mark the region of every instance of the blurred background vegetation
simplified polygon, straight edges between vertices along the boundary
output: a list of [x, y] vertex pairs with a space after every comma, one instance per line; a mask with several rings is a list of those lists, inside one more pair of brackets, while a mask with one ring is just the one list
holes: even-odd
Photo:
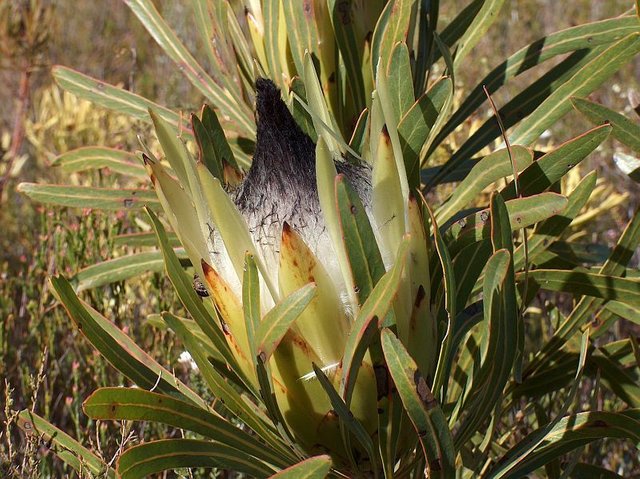
[[[133, 151], [138, 148], [138, 134], [150, 142], [147, 126], [79, 100], [52, 84], [49, 69], [54, 64], [66, 65], [184, 112], [198, 111], [203, 99], [183, 78], [122, 1], [78, 2], [74, 0], [4, 0], [0, 1], [0, 153], [0, 376], [4, 381], [0, 388], [2, 430], [0, 434], [0, 477], [60, 477], [69, 472], [51, 455], [46, 455], [46, 444], [26, 444], [14, 424], [13, 410], [31, 408], [84, 443], [101, 452], [108, 462], [127, 439], [151, 436], [158, 432], [137, 424], [135, 430], [116, 430], [112, 424], [93, 424], [82, 414], [81, 403], [97, 386], [121, 384], [122, 380], [71, 326], [69, 319], [48, 290], [46, 277], [57, 270], [69, 276], [119, 251], [112, 238], [127, 231], [140, 220], [134, 213], [109, 213], [37, 206], [14, 190], [20, 180], [56, 184], [64, 173], [50, 166], [50, 161], [61, 153], [85, 145], [103, 145]], [[545, 0], [514, 0], [504, 7], [502, 16], [477, 47], [457, 81], [472, 86], [504, 57], [546, 33], [620, 13], [632, 7], [629, 0], [576, 0], [568, 3]], [[148, 316], [163, 309], [180, 312], [172, 290], [161, 273], [83, 293], [95, 308], [106, 313], [159, 361], [188, 379], [189, 365], [177, 362], [181, 351], [168, 335], [147, 321]], [[584, 171], [597, 169], [602, 183], [593, 201], [616, 208], [603, 211], [597, 229], [583, 234], [613, 245], [640, 200], [638, 185], [613, 167], [612, 152], [624, 149], [614, 141], [609, 141], [579, 167]], [[611, 81], [590, 98], [628, 116], [639, 101], [640, 58], [617, 73]], [[189, 8], [182, 2], [163, 0], [154, 3], [198, 59], [203, 48], [196, 40]], [[609, 451], [604, 444], [606, 467], [629, 474], [639, 473], [637, 452], [619, 445]], [[551, 147], [585, 130], [587, 122], [576, 113], [571, 113], [545, 136]], [[123, 178], [104, 170], [72, 176], [72, 183], [116, 187]], [[493, 98], [501, 106], [531, 78], [517, 79], [510, 85]], [[444, 1], [443, 24], [469, 2], [461, 0]], [[621, 321], [614, 334], [625, 338], [633, 325]], [[483, 112], [471, 121], [481, 122], [487, 112]]]

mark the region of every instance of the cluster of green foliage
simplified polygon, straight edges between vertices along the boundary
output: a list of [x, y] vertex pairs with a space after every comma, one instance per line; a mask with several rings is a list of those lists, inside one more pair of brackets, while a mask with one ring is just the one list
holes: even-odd
[[[118, 239], [129, 245], [160, 245], [157, 250], [125, 256], [86, 268], [73, 284], [60, 275], [51, 278], [51, 287], [83, 335], [137, 388], [101, 388], [85, 401], [84, 410], [92, 419], [149, 420], [185, 429], [185, 438], [149, 441], [122, 452], [115, 468], [34, 413], [20, 413], [22, 428], [51, 440], [57, 454], [75, 468], [109, 476], [136, 477], [182, 467], [218, 467], [258, 477], [308, 477], [373, 475], [379, 477], [519, 477], [542, 468], [551, 477], [604, 473], [600, 467], [565, 455], [605, 436], [640, 441], [639, 351], [633, 338], [608, 343], [606, 333], [618, 317], [637, 318], [640, 313], [639, 272], [627, 266], [640, 240], [640, 214], [634, 216], [613, 248], [596, 248], [568, 239], [597, 182], [593, 171], [567, 192], [561, 180], [611, 134], [638, 154], [639, 125], [584, 98], [640, 52], [640, 23], [638, 11], [554, 33], [510, 56], [469, 92], [456, 92], [456, 76], [505, 3], [499, 0], [472, 1], [446, 28], [438, 24], [438, 1], [249, 1], [243, 18], [233, 2], [191, 1], [195, 20], [208, 51], [211, 76], [191, 55], [149, 0], [128, 0], [131, 9], [179, 68], [212, 105], [187, 122], [180, 114], [124, 90], [60, 66], [53, 71], [57, 82], [71, 93], [153, 124], [166, 161], [162, 161], [144, 144], [145, 165], [133, 153], [89, 146], [60, 156], [55, 162], [68, 172], [106, 167], [133, 178], [151, 177], [154, 189], [107, 189], [88, 186], [22, 184], [20, 189], [34, 199], [51, 204], [109, 209], [145, 208], [148, 230]], [[316, 266], [316, 278], [322, 277], [322, 264], [296, 234], [282, 231], [290, 247], [281, 251], [277, 285], [223, 187], [249, 168], [255, 136], [252, 108], [255, 80], [262, 75], [278, 82], [296, 119], [316, 142], [317, 178], [321, 207], [353, 311], [341, 344], [340, 367], [326, 374], [317, 359], [329, 344], [307, 332], [310, 322], [333, 331], [345, 317], [343, 306], [320, 281], [306, 285], [295, 275], [298, 263]], [[114, 324], [77, 296], [78, 292], [121, 281], [148, 270], [166, 271], [189, 318], [163, 311], [161, 318], [188, 349], [216, 403], [211, 403], [163, 367]], [[441, 147], [492, 94], [517, 76], [562, 54], [569, 55], [527, 87], [468, 137], [441, 165]], [[544, 154], [533, 149], [539, 136], [575, 107], [598, 126]], [[371, 215], [333, 166], [333, 160], [353, 157], [369, 163], [373, 170]], [[207, 224], [218, 229], [243, 287], [237, 297], [210, 265]], [[582, 383], [609, 390], [627, 409], [600, 410], [578, 400]], [[554, 329], [545, 332], [536, 310], [546, 291], [567, 293], [576, 299], [570, 310], [545, 302]], [[444, 202], [432, 205], [422, 194], [446, 189], [451, 182], [459, 183]], [[201, 300], [193, 290], [190, 276], [195, 271], [205, 280], [211, 296]], [[483, 148], [503, 136], [506, 147], [482, 156]], [[633, 156], [621, 157], [632, 178], [638, 176]], [[261, 291], [269, 293], [274, 308], [261, 312]], [[289, 381], [301, 371], [313, 372], [310, 382]], [[294, 419], [305, 414], [322, 418], [321, 422]], [[395, 259], [385, 269], [383, 254]], [[319, 436], [320, 451], [308, 438]], [[488, 204], [480, 198], [490, 188]], [[159, 213], [172, 230], [167, 234]]]

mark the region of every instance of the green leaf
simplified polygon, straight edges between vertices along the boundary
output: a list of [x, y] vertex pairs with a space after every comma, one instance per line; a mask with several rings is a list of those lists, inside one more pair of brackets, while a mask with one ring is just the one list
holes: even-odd
[[582, 335], [577, 370], [569, 392], [556, 418], [544, 426], [530, 434], [505, 453], [490, 471], [488, 472], [487, 477], [491, 479], [498, 479], [504, 477], [515, 479], [523, 476], [513, 473], [513, 469], [520, 467], [528, 458], [531, 459], [532, 454], [536, 449], [545, 439], [550, 432], [561, 423], [563, 416], [567, 413], [575, 398], [581, 384], [581, 380], [585, 365], [589, 336], [588, 331]]
[[311, 283], [286, 297], [267, 313], [262, 319], [255, 333], [255, 342], [257, 346], [256, 352], [260, 355], [263, 362], [266, 362], [271, 356], [293, 323], [316, 295], [316, 285]]
[[184, 131], [185, 135], [190, 135], [189, 126], [187, 122], [181, 119], [179, 114], [169, 109], [128, 91], [111, 85], [105, 82], [88, 76], [64, 66], [57, 65], [52, 68], [53, 78], [60, 87], [83, 99], [98, 105], [127, 115], [135, 119], [151, 123], [147, 111], [152, 108], [161, 117], [175, 128]]
[[511, 144], [531, 144], [539, 137], [542, 132], [566, 114], [571, 108], [571, 96], [583, 96], [589, 94], [601, 85], [616, 72], [623, 65], [636, 56], [640, 49], [640, 34], [636, 33], [627, 36], [608, 48], [578, 71], [567, 81], [552, 93], [537, 107], [535, 111], [519, 124], [510, 135]]
[[504, 3], [504, 0], [487, 0], [482, 2], [482, 6], [479, 10], [473, 17], [473, 19], [463, 35], [460, 38], [457, 44], [454, 60], [454, 70], [457, 71], [461, 65], [463, 60], [479, 41], [489, 28], [499, 17], [499, 13]]
[[237, 102], [230, 93], [219, 86], [189, 52], [184, 45], [158, 12], [151, 0], [126, 0], [126, 3], [162, 49], [174, 62], [178, 68], [196, 88], [228, 117], [234, 122], [240, 132], [246, 134], [251, 138], [255, 136], [255, 126], [250, 109], [246, 104]]
[[185, 398], [196, 404], [202, 405], [204, 401], [173, 375], [154, 360], [131, 339], [112, 323], [78, 298], [68, 281], [59, 276], [50, 278], [51, 285], [58, 300], [62, 303], [68, 314], [80, 331], [99, 352], [121, 373], [143, 389], [153, 389], [168, 394]]
[[324, 479], [328, 474], [332, 464], [330, 456], [324, 455], [309, 458], [302, 461], [295, 465], [283, 470], [276, 474], [270, 476], [270, 479]]
[[497, 249], [487, 263], [483, 290], [484, 306], [484, 318], [487, 323], [486, 329], [487, 333], [483, 336], [482, 363], [476, 376], [474, 376], [469, 395], [463, 406], [468, 413], [456, 433], [455, 442], [457, 450], [463, 446], [499, 403], [506, 383], [510, 375], [516, 358], [518, 343], [517, 309], [516, 305], [511, 256], [508, 249]]
[[[416, 0], [395, 0], [392, 2], [388, 2], [378, 19], [373, 35], [371, 46], [372, 72], [375, 78], [379, 60], [383, 66], [388, 64], [394, 48], [398, 42], [406, 42], [412, 15], [416, 6]], [[384, 68], [380, 71], [385, 72]]]
[[577, 463], [566, 477], [570, 479], [624, 479], [623, 476], [605, 468], [595, 465], [583, 463]]
[[[602, 143], [611, 133], [611, 127], [607, 125], [601, 125], [562, 144], [540, 158], [521, 173], [518, 178], [520, 193], [527, 196], [543, 192], [554, 184], [584, 159]], [[514, 182], [512, 180], [501, 192], [505, 199], [516, 198]]]
[[339, 222], [345, 248], [347, 253], [359, 304], [363, 304], [369, 296], [375, 285], [385, 272], [383, 260], [377, 245], [373, 231], [361, 201], [353, 189], [346, 181], [344, 175], [338, 175], [335, 180], [335, 197], [338, 208]]
[[[584, 295], [609, 300], [615, 300], [634, 307], [640, 306], [640, 281], [631, 279], [608, 275], [569, 270], [552, 270], [540, 269], [529, 272], [529, 281], [546, 290], [572, 293], [576, 295]], [[519, 274], [517, 279], [522, 281], [523, 275]]]
[[239, 367], [225, 339], [220, 327], [216, 322], [218, 318], [214, 309], [207, 310], [201, 299], [194, 290], [191, 278], [186, 274], [173, 250], [170, 246], [164, 228], [154, 213], [147, 209], [147, 213], [158, 240], [158, 244], [163, 255], [167, 274], [185, 308], [214, 346], [235, 371], [239, 371]]
[[134, 479], [143, 478], [155, 473], [181, 468], [194, 468], [199, 467], [229, 469], [233, 471], [241, 472], [257, 478], [264, 478], [273, 474], [274, 470], [243, 452], [216, 442], [188, 439], [169, 439], [144, 443], [128, 449], [119, 457], [117, 469], [119, 477], [123, 479]]
[[590, 121], [596, 125], [607, 123], [613, 127], [612, 134], [617, 140], [629, 147], [637, 153], [640, 153], [640, 126], [623, 115], [613, 111], [610, 109], [596, 103], [580, 98], [572, 98], [571, 101], [574, 107]]
[[43, 184], [33, 183], [19, 183], [17, 190], [25, 194], [37, 202], [62, 206], [82, 208], [92, 208], [110, 210], [116, 210], [137, 209], [145, 206], [158, 207], [159, 203], [156, 193], [152, 190], [136, 189], [115, 189], [79, 186]]
[[[635, 16], [622, 16], [591, 23], [580, 25], [549, 34], [522, 48], [515, 53], [491, 71], [473, 90], [451, 117], [436, 140], [435, 145], [439, 144], [480, 106], [488, 99], [482, 87], [486, 87], [490, 94], [494, 93], [511, 79], [548, 60], [558, 55], [613, 42], [631, 33], [639, 31], [640, 23]], [[449, 40], [448, 27], [442, 34], [443, 40], [449, 45], [454, 44]], [[484, 1], [480, 0], [471, 3], [469, 8], [479, 9]], [[470, 11], [468, 18], [473, 18], [475, 11]], [[458, 18], [449, 25], [454, 26]], [[459, 16], [464, 15], [464, 10]]]
[[[436, 218], [440, 224], [444, 224], [454, 215], [472, 202], [486, 187], [499, 180], [512, 175], [514, 171], [508, 149], [502, 149], [486, 156], [476, 163], [470, 172], [456, 188], [448, 200], [435, 212]], [[516, 168], [519, 172], [533, 163], [533, 152], [529, 149], [517, 145], [511, 148], [512, 158]]]
[[245, 259], [245, 264], [242, 282], [242, 302], [247, 338], [252, 359], [257, 356], [256, 332], [261, 321], [260, 294], [259, 274], [254, 257], [250, 254], [246, 252]]
[[624, 401], [629, 407], [636, 408], [640, 407], [640, 386], [637, 379], [637, 374], [629, 369], [624, 367], [620, 362], [613, 358], [608, 357], [604, 351], [600, 349], [592, 356], [591, 361], [599, 373], [603, 386], [612, 391], [616, 396]]
[[[580, 300], [571, 313], [560, 325], [554, 333], [554, 338], [536, 356], [529, 366], [531, 371], [545, 367], [550, 358], [565, 342], [587, 322], [591, 320], [593, 312], [603, 303], [603, 299], [616, 299], [616, 295], [622, 293], [614, 286], [621, 283], [625, 285], [625, 289], [632, 290], [640, 283], [634, 283], [633, 280], [616, 277], [623, 275], [630, 260], [640, 241], [640, 212], [637, 211], [621, 235], [616, 246], [605, 263], [600, 269], [598, 274], [576, 272], [577, 276], [567, 276], [567, 271], [554, 272], [556, 281], [551, 282], [554, 286], [562, 289], [567, 282], [579, 277], [581, 287], [574, 292], [595, 297], [585, 297]], [[635, 295], [628, 296], [628, 292], [622, 292], [626, 300], [620, 300], [626, 304], [635, 305]], [[598, 284], [592, 284], [590, 280], [596, 280]], [[541, 273], [544, 279], [547, 273]], [[610, 278], [614, 281], [609, 283]]]
[[636, 324], [640, 325], [640, 308], [635, 308], [633, 307], [618, 301], [609, 301], [605, 303], [604, 307], [608, 310], [617, 315], [623, 318]]
[[290, 77], [287, 70], [287, 62], [286, 58], [287, 44], [287, 30], [283, 7], [281, 0], [264, 0], [262, 6], [264, 18], [264, 45], [266, 56], [267, 64], [270, 76], [280, 87], [284, 86], [285, 77]]
[[[624, 439], [630, 439], [637, 443], [640, 439], [640, 415], [638, 409], [633, 409], [620, 413], [607, 412], [599, 411], [585, 412], [564, 417], [545, 435], [543, 440], [535, 451], [526, 458], [521, 460], [512, 467], [508, 473], [501, 475], [493, 474], [488, 477], [497, 477], [516, 478], [525, 476], [548, 462], [553, 458], [561, 456], [575, 449], [599, 439], [608, 437]], [[534, 431], [530, 436], [534, 435], [540, 431]]]
[[[535, 229], [533, 234], [528, 238], [528, 262], [534, 264], [541, 253], [548, 249], [553, 243], [569, 226], [572, 221], [580, 212], [586, 204], [596, 185], [597, 176], [595, 171], [586, 175], [569, 195], [567, 205], [560, 215], [554, 216], [538, 224]], [[515, 270], [523, 269], [525, 260], [524, 245], [520, 245], [514, 252], [514, 258]]]
[[71, 173], [96, 169], [107, 168], [121, 174], [132, 176], [138, 178], [146, 178], [146, 172], [143, 166], [134, 154], [119, 149], [103, 147], [94, 146], [90, 147], [82, 147], [69, 151], [58, 156], [51, 162], [51, 166], [59, 167], [66, 173]]
[[344, 142], [342, 138], [336, 138], [335, 135], [339, 136], [339, 130], [335, 119], [329, 110], [325, 96], [315, 68], [312, 56], [307, 51], [305, 58], [303, 74], [306, 97], [308, 101], [308, 105], [316, 133], [323, 138], [331, 153], [336, 157], [341, 156], [341, 149]]
[[400, 120], [415, 103], [412, 78], [410, 54], [406, 43], [402, 42], [398, 42], [393, 49], [385, 72], [389, 86], [389, 92], [392, 100], [393, 110], [395, 114], [395, 124], [398, 124]]
[[316, 377], [329, 399], [331, 403], [334, 412], [337, 413], [340, 420], [348, 430], [352, 433], [367, 452], [372, 463], [372, 466], [375, 470], [377, 461], [377, 454], [372, 440], [365, 428], [355, 417], [345, 402], [322, 370], [315, 364], [313, 364], [313, 369]]
[[[111, 283], [125, 280], [149, 272], [160, 272], [164, 270], [164, 263], [162, 253], [158, 251], [138, 253], [128, 255], [97, 263], [82, 269], [77, 274], [74, 279], [78, 281], [76, 289], [77, 292], [106, 285]], [[179, 258], [186, 259], [186, 255], [182, 249], [175, 252]]]
[[426, 93], [422, 94], [410, 109], [400, 119], [397, 128], [406, 170], [410, 188], [415, 188], [419, 185], [420, 161], [421, 153], [431, 130], [442, 112], [443, 108], [452, 94], [453, 84], [450, 77], [443, 77], [436, 82]]
[[[605, 47], [599, 47], [592, 50], [582, 50], [572, 54], [562, 62], [552, 68], [499, 109], [498, 113], [505, 129], [509, 129], [520, 122], [538, 108], [540, 104], [554, 92], [566, 84], [582, 68], [587, 65], [603, 51]], [[440, 182], [441, 178], [458, 166], [460, 162], [464, 161], [501, 136], [501, 128], [493, 115], [479, 127], [449, 159], [435, 179], [436, 184]], [[525, 145], [530, 143], [518, 142]]]
[[166, 158], [174, 171], [182, 187], [188, 190], [190, 184], [187, 171], [190, 158], [185, 146], [179, 139], [176, 131], [165, 121], [150, 108], [149, 115], [152, 120], [156, 134]]
[[335, 40], [343, 61], [345, 69], [345, 76], [349, 86], [348, 91], [354, 96], [355, 110], [362, 111], [368, 103], [365, 94], [364, 83], [362, 71], [362, 61], [363, 51], [362, 46], [356, 35], [356, 29], [352, 27], [354, 23], [353, 0], [328, 0], [327, 5], [331, 16], [331, 20], [335, 36]]
[[27, 436], [35, 436], [37, 442], [42, 441], [47, 442], [47, 449], [51, 451], [65, 463], [72, 467], [79, 475], [88, 471], [94, 476], [115, 479], [116, 475], [114, 470], [110, 467], [101, 459], [70, 436], [44, 419], [32, 412], [27, 410], [22, 410], [17, 417], [17, 425]]
[[393, 268], [382, 276], [361, 308], [353, 324], [345, 345], [342, 363], [342, 376], [340, 382], [340, 394], [345, 400], [346, 404], [350, 405], [351, 398], [356, 382], [357, 375], [366, 352], [384, 319], [393, 306], [393, 301], [400, 285], [401, 276], [405, 266], [409, 243], [405, 240], [399, 249]]
[[[157, 238], [154, 232], [139, 232], [135, 233], [126, 233], [115, 236], [114, 241], [114, 246], [125, 246], [137, 248], [140, 247], [153, 247], [157, 246]], [[175, 233], [168, 231], [166, 235], [170, 246], [175, 248], [181, 246], [180, 242]]]
[[[514, 230], [524, 228], [561, 213], [569, 202], [565, 197], [556, 193], [547, 192], [532, 196], [508, 201], [506, 205], [509, 213], [509, 220]], [[447, 232], [449, 248], [454, 256], [466, 245], [488, 238], [490, 234], [490, 222], [491, 216], [489, 211], [485, 209], [456, 221]]]
[[[282, 440], [268, 424], [263, 416], [259, 414], [257, 409], [250, 398], [244, 393], [240, 393], [213, 365], [194, 334], [186, 328], [180, 319], [169, 313], [163, 313], [162, 317], [168, 325], [182, 341], [196, 363], [201, 374], [210, 391], [220, 400], [225, 409], [235, 416], [251, 429], [268, 444], [277, 449], [280, 454], [290, 459], [294, 457], [292, 452], [283, 444]], [[239, 369], [234, 370], [239, 374]]]
[[188, 431], [192, 431], [261, 460], [279, 467], [286, 467], [288, 463], [257, 439], [220, 416], [200, 407], [165, 395], [134, 388], [112, 387], [114, 388], [101, 388], [94, 392], [83, 402], [83, 410], [92, 419], [108, 420], [149, 421], [165, 424]]
[[[223, 166], [228, 165], [238, 170], [239, 166], [227, 139], [224, 130], [221, 125], [217, 115], [214, 110], [207, 105], [205, 105], [202, 110], [201, 121], [210, 138], [217, 157]], [[243, 165], [246, 167], [250, 165]]]
[[453, 439], [443, 412], [438, 402], [431, 391], [424, 376], [418, 371], [417, 366], [400, 341], [389, 329], [383, 329], [381, 337], [382, 346], [389, 371], [400, 396], [405, 409], [415, 429], [428, 465], [428, 477], [434, 477], [449, 478], [455, 475], [455, 460], [456, 454], [453, 443]]
[[195, 138], [198, 145], [199, 153], [199, 161], [205, 164], [213, 176], [224, 182], [224, 174], [222, 162], [218, 156], [215, 148], [213, 139], [210, 134], [209, 130], [207, 130], [200, 119], [196, 115], [192, 114], [191, 119]]

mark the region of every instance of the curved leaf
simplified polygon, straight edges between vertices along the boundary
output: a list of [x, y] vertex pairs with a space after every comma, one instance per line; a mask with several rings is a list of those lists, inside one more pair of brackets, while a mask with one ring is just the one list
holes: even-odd
[[24, 433], [30, 436], [36, 436], [40, 441], [44, 441], [49, 444], [48, 449], [58, 456], [61, 460], [73, 468], [78, 474], [82, 474], [88, 471], [94, 476], [115, 479], [116, 475], [114, 470], [110, 467], [100, 458], [83, 446], [70, 436], [60, 429], [54, 426], [44, 419], [29, 410], [24, 410], [19, 413], [17, 420], [18, 427], [24, 431]]
[[101, 388], [94, 392], [83, 402], [83, 409], [88, 416], [94, 419], [109, 420], [147, 421], [162, 423], [197, 433], [261, 460], [265, 461], [279, 467], [286, 467], [288, 463], [257, 439], [218, 415], [186, 402], [161, 394], [134, 388], [113, 387], [115, 388]]
[[325, 454], [321, 456], [317, 456], [306, 459], [295, 465], [283, 470], [276, 474], [270, 476], [270, 479], [324, 479], [328, 474], [332, 464], [331, 458]]
[[188, 467], [222, 468], [244, 473], [257, 478], [265, 478], [271, 475], [274, 471], [273, 469], [242, 452], [219, 443], [190, 439], [167, 439], [140, 444], [125, 451], [119, 458], [117, 464], [117, 471], [120, 479], [139, 479], [158, 472]]
[[134, 189], [115, 189], [92, 187], [27, 183], [19, 183], [17, 190], [24, 193], [35, 201], [62, 206], [82, 208], [92, 208], [110, 210], [121, 210], [141, 208], [145, 206], [158, 207], [159, 203], [156, 193], [152, 190]]
[[136, 155], [119, 149], [105, 147], [93, 146], [91, 147], [83, 147], [72, 150], [62, 154], [55, 158], [51, 163], [52, 166], [61, 167], [64, 172], [71, 173], [93, 169], [108, 168], [116, 172], [138, 178], [146, 177], [146, 172], [144, 167], [139, 161]]
[[388, 329], [383, 329], [381, 337], [382, 346], [389, 370], [406, 411], [414, 426], [428, 464], [428, 477], [449, 478], [455, 476], [455, 460], [456, 454], [453, 443], [453, 439], [443, 412], [426, 381], [402, 344]]

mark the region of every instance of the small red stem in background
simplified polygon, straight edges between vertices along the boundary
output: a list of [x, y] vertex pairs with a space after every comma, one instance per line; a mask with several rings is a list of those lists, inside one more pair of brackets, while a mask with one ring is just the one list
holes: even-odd
[[25, 136], [25, 124], [30, 98], [30, 88], [31, 66], [26, 66], [21, 72], [15, 113], [14, 114], [14, 122], [10, 146], [7, 155], [7, 162], [4, 176], [0, 178], [0, 203], [2, 200], [4, 187], [9, 179], [11, 170], [14, 162], [21, 151]]

